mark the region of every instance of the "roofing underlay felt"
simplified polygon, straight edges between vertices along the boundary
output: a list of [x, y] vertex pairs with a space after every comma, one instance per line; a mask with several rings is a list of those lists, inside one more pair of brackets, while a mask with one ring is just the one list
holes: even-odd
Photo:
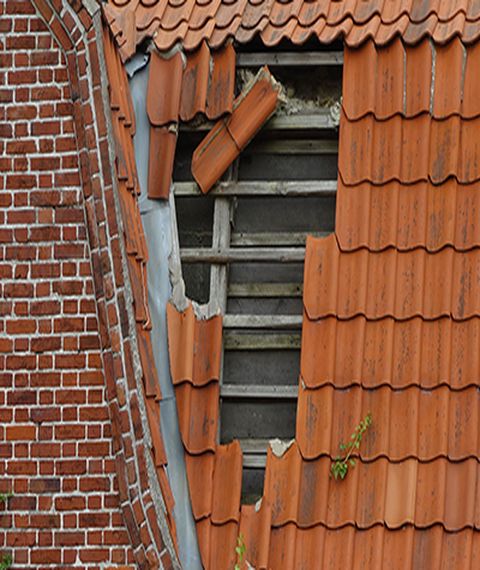
[[[127, 37], [133, 52], [139, 37], [155, 33], [157, 48], [171, 31], [187, 47], [191, 30], [203, 39], [210, 19], [209, 46], [214, 47], [217, 27], [223, 22], [217, 10], [240, 10], [237, 31], [245, 26], [245, 12], [268, 7], [268, 16], [261, 32], [264, 42], [272, 20], [291, 37], [306, 6], [326, 13], [311, 21], [346, 37], [340, 134], [336, 232], [325, 239], [308, 238], [306, 251], [301, 365], [295, 441], [268, 451], [263, 498], [257, 505], [241, 506], [241, 450], [238, 442], [220, 446], [217, 441], [221, 339], [221, 316], [199, 321], [191, 307], [182, 312], [168, 305], [169, 352], [192, 504], [204, 567], [218, 570], [233, 567], [238, 534], [242, 533], [246, 547], [245, 559], [255, 568], [290, 569], [472, 569], [480, 567], [480, 436], [479, 432], [480, 378], [480, 226], [478, 222], [480, 181], [480, 82], [478, 72], [479, 46], [473, 41], [480, 33], [478, 2], [389, 1], [287, 2], [167, 2], [145, 5], [140, 2], [123, 5], [110, 4], [106, 13], [125, 60]], [[360, 449], [357, 464], [342, 482], [328, 476], [333, 456], [368, 411], [374, 418]], [[404, 35], [385, 41], [387, 26]], [[202, 26], [198, 13], [215, 9]], [[284, 26], [278, 13], [289, 10]], [[174, 8], [181, 17], [163, 15]], [[152, 20], [154, 9], [163, 16]]]

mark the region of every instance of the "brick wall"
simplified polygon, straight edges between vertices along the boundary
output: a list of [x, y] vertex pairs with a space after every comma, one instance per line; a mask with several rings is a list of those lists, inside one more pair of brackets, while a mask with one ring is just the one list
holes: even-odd
[[112, 446], [111, 430], [100, 347], [89, 250], [68, 75], [63, 52], [54, 44], [50, 33], [30, 3], [0, 0], [0, 491], [14, 491], [1, 515], [0, 551], [13, 553], [14, 568], [34, 568], [54, 566], [96, 568], [132, 562], [133, 555], [119, 502]]

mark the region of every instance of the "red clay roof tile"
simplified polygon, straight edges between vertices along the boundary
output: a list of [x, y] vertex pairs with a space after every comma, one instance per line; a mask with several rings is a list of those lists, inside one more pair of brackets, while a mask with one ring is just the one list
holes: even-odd
[[262, 499], [260, 505], [243, 505], [241, 509], [241, 520], [240, 524], [239, 535], [242, 535], [245, 547], [245, 558], [255, 569], [264, 570], [271, 567], [269, 563], [269, 555], [271, 531], [271, 510], [270, 506], [266, 500]]
[[221, 49], [212, 53], [212, 61], [213, 67], [209, 89], [206, 104], [206, 114], [209, 119], [216, 119], [224, 114], [232, 113], [235, 87], [235, 51], [231, 43]]
[[149, 148], [148, 181], [148, 197], [154, 199], [168, 199], [171, 183], [175, 154], [177, 135], [176, 128], [171, 126], [157, 127], [152, 125], [150, 129]]
[[477, 385], [480, 372], [480, 365], [475, 346], [480, 341], [479, 318], [456, 322], [447, 317], [428, 322], [419, 317], [403, 321], [387, 318], [371, 321], [361, 317], [344, 321], [332, 316], [315, 322], [304, 321], [302, 338], [301, 377], [308, 388], [316, 388], [327, 383], [343, 388], [356, 384], [371, 388], [386, 384], [398, 389], [413, 385], [428, 389], [444, 384], [456, 389], [462, 389], [472, 385]]
[[[343, 389], [337, 389], [329, 383], [318, 389], [300, 388], [297, 417], [297, 440], [302, 457], [309, 460], [318, 458], [322, 455], [334, 456], [338, 451], [338, 443], [348, 441], [352, 430], [370, 411], [375, 419], [359, 453], [363, 460], [370, 461], [383, 456], [393, 461], [401, 461], [413, 456], [422, 461], [429, 461], [441, 457], [456, 461], [478, 456], [480, 450], [478, 438], [478, 420], [480, 397], [475, 385], [463, 390], [454, 391], [444, 385], [432, 390], [420, 391], [414, 386], [396, 391], [385, 385], [375, 389], [364, 390], [358, 385]], [[449, 431], [449, 418], [456, 418], [452, 424], [453, 429]]]
[[242, 474], [242, 453], [239, 442], [235, 440], [231, 444], [217, 446], [214, 472], [212, 485], [213, 487], [212, 510], [211, 519], [213, 524], [220, 525], [230, 521], [238, 522], [240, 517], [240, 505]]
[[[458, 184], [453, 178], [439, 186], [435, 186], [427, 182], [421, 182], [406, 186], [394, 181], [382, 186], [375, 186], [367, 182], [354, 186], [346, 186], [339, 180], [341, 190], [338, 194], [336, 216], [337, 234], [340, 248], [345, 251], [366, 247], [373, 251], [379, 251], [393, 246], [402, 251], [424, 246], [430, 252], [438, 251], [449, 244], [459, 251], [468, 250], [480, 246], [480, 227], [475, 222], [475, 216], [480, 207], [479, 182], [469, 185]], [[361, 210], [363, 224], [358, 224], [358, 214]]]
[[170, 123], [177, 122], [179, 113], [182, 81], [183, 67], [182, 56], [178, 52], [168, 59], [162, 57], [157, 52], [153, 51], [151, 55], [148, 86], [147, 93], [147, 113], [151, 124], [157, 127], [164, 126]]
[[204, 453], [200, 455], [192, 455], [185, 452], [185, 461], [190, 494], [190, 498], [194, 519], [198, 521], [211, 515], [212, 506], [213, 488], [212, 484], [215, 461], [215, 453]]
[[[192, 0], [177, 2], [162, 0], [152, 2], [147, 5], [131, 1], [117, 6], [111, 1], [103, 9], [120, 48], [124, 60], [132, 56], [136, 47], [145, 37], [146, 28], [160, 50], [170, 50], [178, 40], [188, 50], [196, 48], [202, 40], [211, 41], [210, 47], [219, 47], [231, 36], [239, 43], [249, 42], [254, 35], [261, 32], [266, 45], [275, 45], [283, 36], [300, 43], [314, 32], [320, 42], [329, 43], [342, 36], [349, 47], [357, 47], [370, 38], [378, 45], [384, 45], [399, 33], [407, 44], [415, 45], [424, 38], [428, 37], [441, 44], [448, 43], [453, 37], [461, 37], [465, 44], [474, 42], [480, 36], [479, 9], [474, 0], [457, 2], [420, 1], [380, 0], [319, 0], [312, 2], [305, 0], [293, 0], [289, 2], [274, 0], [249, 1], [245, 0], [204, 2]], [[297, 23], [306, 30], [297, 30]], [[192, 36], [192, 29], [198, 32]], [[137, 32], [134, 38], [135, 24]]]
[[190, 454], [198, 455], [208, 451], [216, 451], [217, 424], [219, 409], [218, 403], [219, 399], [219, 385], [217, 381], [200, 388], [196, 387], [187, 382], [179, 385], [175, 390], [180, 429], [184, 446]]
[[188, 121], [194, 118], [197, 113], [205, 113], [210, 71], [210, 51], [206, 43], [202, 43], [199, 49], [192, 54], [187, 56], [187, 63], [183, 75], [181, 91], [181, 95], [180, 116], [183, 121]]
[[295, 444], [281, 457], [276, 457], [272, 452], [268, 453], [264, 495], [272, 506], [272, 527], [278, 527], [293, 521], [299, 528], [306, 528], [321, 524], [333, 528], [339, 528], [347, 524], [355, 524], [360, 528], [369, 528], [376, 524], [384, 524], [391, 529], [414, 523], [421, 528], [440, 523], [446, 530], [453, 532], [467, 528], [477, 528], [479, 511], [476, 480], [480, 474], [478, 459], [473, 458], [458, 462], [450, 462], [443, 458], [424, 463], [412, 458], [396, 463], [383, 458], [370, 462], [361, 462], [341, 483], [329, 476], [331, 460], [328, 456], [305, 462]]
[[204, 386], [213, 381], [218, 381], [220, 376], [221, 347], [222, 337], [222, 318], [217, 316], [207, 320], [197, 320], [191, 305], [183, 312], [179, 312], [169, 303], [167, 307], [168, 331], [170, 363], [172, 378], [174, 385], [188, 382], [197, 387]]
[[[327, 238], [308, 238], [305, 263], [304, 305], [308, 316], [313, 320], [332, 315], [345, 319], [360, 315], [375, 319], [392, 316], [400, 320], [421, 316], [425, 319], [435, 319], [442, 316], [450, 316], [458, 320], [480, 315], [480, 299], [469, 286], [480, 269], [480, 251], [476, 249], [458, 255], [450, 246], [432, 254], [420, 249], [404, 252], [393, 249], [372, 253], [363, 248], [354, 252], [341, 252], [334, 235]], [[420, 274], [424, 278], [420, 281], [416, 276]]]
[[280, 87], [271, 76], [268, 68], [264, 67], [259, 72], [251, 83], [247, 85], [242, 93], [234, 102], [232, 114], [228, 118], [217, 123], [195, 150], [192, 159], [192, 172], [203, 193], [208, 192], [252, 138], [275, 111]]

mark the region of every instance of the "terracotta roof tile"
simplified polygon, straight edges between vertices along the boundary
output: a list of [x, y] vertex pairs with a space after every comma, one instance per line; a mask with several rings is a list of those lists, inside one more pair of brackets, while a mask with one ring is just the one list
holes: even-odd
[[213, 67], [210, 86], [207, 97], [206, 106], [206, 114], [209, 119], [215, 119], [221, 116], [232, 112], [235, 86], [235, 51], [232, 45], [228, 44], [223, 48], [217, 51], [212, 54], [212, 61]]
[[[425, 321], [419, 317], [400, 322], [391, 318], [369, 321], [362, 317], [345, 321], [330, 317], [316, 322], [305, 321], [303, 329], [301, 368], [301, 376], [307, 387], [315, 388], [327, 383], [340, 387], [348, 387], [356, 383], [370, 389], [385, 384], [398, 388], [414, 385], [429, 389], [445, 384], [454, 389], [463, 389], [468, 386], [477, 385], [480, 372], [475, 346], [479, 339], [479, 318], [456, 322], [447, 317], [433, 321]], [[322, 359], [321, 355], [329, 356]]]
[[[479, 10], [475, 0], [463, 0], [459, 2], [380, 0], [366, 2], [362, 0], [292, 0], [288, 2], [277, 0], [249, 0], [202, 2], [198, 0], [184, 0], [180, 2], [161, 0], [146, 4], [130, 1], [121, 5], [111, 0], [103, 9], [120, 48], [123, 58], [127, 59], [133, 55], [135, 48], [145, 36], [146, 27], [160, 50], [168, 50], [178, 41], [184, 44], [185, 50], [194, 49], [204, 40], [212, 40], [211, 46], [218, 47], [230, 37], [241, 43], [250, 41], [252, 36], [263, 31], [262, 38], [269, 45], [275, 45], [283, 36], [300, 43], [313, 32], [322, 43], [329, 43], [342, 36], [349, 47], [357, 47], [371, 38], [378, 46], [389, 42], [399, 33], [407, 44], [414, 45], [428, 37], [441, 44], [448, 43], [453, 37], [460, 37], [466, 43], [473, 43], [480, 35]], [[301, 33], [297, 28], [297, 24], [307, 29]], [[192, 37], [192, 29], [200, 32]], [[212, 25], [205, 25], [208, 20]]]
[[[480, 298], [468, 287], [480, 270], [480, 251], [476, 249], [460, 255], [448, 246], [435, 253], [429, 253], [422, 249], [403, 252], [393, 249], [371, 254], [366, 248], [352, 252], [341, 252], [334, 235], [327, 238], [308, 238], [305, 263], [305, 274], [304, 305], [309, 318], [313, 320], [336, 314], [341, 320], [363, 315], [370, 319], [378, 319], [388, 316], [403, 320], [418, 316], [431, 320], [443, 316], [450, 316], [458, 320], [480, 315]], [[423, 277], [421, 282], [417, 277], [420, 273]]]
[[[150, 154], [148, 170], [148, 196], [154, 199], [167, 199], [170, 191], [175, 153], [179, 119], [189, 121], [201, 112], [213, 120], [231, 111], [235, 84], [235, 53], [232, 46], [228, 46], [212, 54], [204, 41], [200, 48], [187, 56], [185, 70], [181, 54], [177, 52], [167, 60], [154, 51], [151, 56], [147, 94], [147, 113], [150, 123]], [[127, 170], [123, 160], [119, 163], [123, 168], [121, 175], [126, 176]]]
[[317, 563], [323, 568], [353, 568], [375, 570], [415, 570], [421, 568], [438, 568], [444, 570], [456, 568], [474, 568], [480, 556], [480, 545], [479, 534], [469, 529], [455, 533], [447, 533], [439, 526], [421, 530], [410, 527], [395, 531], [379, 526], [366, 530], [359, 530], [349, 526], [334, 531], [321, 526], [310, 529], [298, 529], [294, 523], [272, 530], [270, 553], [270, 568], [314, 568]]
[[234, 441], [227, 445], [219, 445], [216, 450], [216, 458], [212, 485], [213, 487], [212, 511], [211, 518], [213, 524], [221, 525], [231, 521], [238, 522], [240, 517], [240, 505], [242, 474], [242, 452], [238, 441]]
[[189, 23], [191, 29], [201, 29], [205, 24], [210, 19], [214, 18], [221, 4], [221, 0], [212, 0], [208, 2], [204, 2], [200, 3], [199, 1], [196, 2], [190, 18]]
[[195, 455], [201, 454], [207, 451], [216, 451], [216, 446], [217, 427], [219, 408], [219, 386], [218, 382], [213, 382], [201, 388], [196, 387], [187, 382], [177, 386], [175, 390], [180, 429], [184, 445], [188, 452]]
[[[185, 49], [189, 51], [197, 49], [201, 44], [202, 42], [207, 40], [211, 37], [214, 32], [215, 28], [215, 22], [212, 18], [206, 22], [206, 23], [201, 29], [197, 29], [189, 28], [185, 35], [183, 39], [183, 45]], [[218, 46], [212, 43], [211, 42], [211, 47], [215, 48]]]
[[201, 47], [195, 52], [187, 57], [187, 62], [182, 81], [181, 92], [181, 97], [180, 116], [183, 121], [188, 121], [194, 118], [197, 113], [205, 113], [210, 71], [210, 51], [206, 43], [202, 43]]
[[[346, 186], [339, 180], [341, 190], [338, 194], [336, 215], [337, 233], [340, 248], [345, 251], [366, 247], [373, 251], [379, 251], [393, 246], [402, 251], [423, 247], [431, 252], [438, 251], [449, 244], [459, 251], [469, 250], [480, 246], [480, 228], [474, 218], [480, 207], [479, 182], [468, 185], [458, 184], [453, 178], [438, 187], [426, 182], [421, 182], [406, 186], [394, 181], [381, 186], [375, 186], [367, 182], [354, 186]], [[358, 224], [358, 214], [361, 210], [363, 224]]]
[[271, 76], [268, 68], [264, 67], [260, 70], [255, 78], [248, 84], [234, 103], [232, 113], [228, 118], [217, 123], [194, 151], [192, 162], [192, 172], [203, 193], [208, 192], [252, 138], [275, 111], [280, 87]]
[[197, 524], [197, 532], [199, 539], [200, 551], [204, 568], [212, 569], [219, 568], [233, 568], [236, 560], [235, 548], [237, 543], [238, 529], [238, 524], [231, 521], [225, 524], [219, 525], [213, 525], [210, 519], [204, 519]]
[[185, 461], [190, 493], [190, 498], [194, 519], [198, 521], [211, 515], [212, 507], [213, 488], [212, 484], [215, 461], [215, 453], [204, 453], [200, 455], [192, 455], [185, 452]]
[[[458, 462], [450, 462], [442, 458], [425, 463], [410, 459], [397, 463], [381, 458], [372, 462], [361, 462], [342, 483], [329, 476], [331, 459], [327, 457], [305, 462], [294, 444], [281, 458], [269, 452], [265, 483], [265, 496], [272, 507], [272, 526], [277, 527], [292, 522], [302, 529], [321, 524], [331, 528], [339, 528], [348, 524], [368, 529], [376, 524], [383, 524], [392, 529], [414, 523], [421, 528], [439, 524], [451, 532], [469, 528], [477, 528], [479, 512], [476, 482], [480, 474], [479, 462], [474, 458]], [[308, 488], [308, 493], [300, 490]]]
[[181, 93], [183, 68], [182, 56], [178, 52], [168, 59], [164, 58], [154, 51], [151, 55], [148, 86], [147, 93], [147, 113], [151, 124], [157, 127], [164, 126], [170, 123], [177, 122], [179, 113]]
[[265, 570], [271, 567], [269, 563], [269, 553], [271, 537], [271, 510], [270, 506], [266, 500], [262, 499], [258, 505], [243, 505], [241, 509], [241, 519], [239, 532], [243, 537], [247, 555], [248, 562], [255, 568], [259, 570]]
[[158, 199], [168, 199], [171, 183], [171, 174], [173, 170], [176, 146], [177, 136], [176, 128], [171, 126], [157, 127], [151, 126], [150, 130], [149, 145], [148, 184], [148, 194], [149, 198]]
[[[327, 384], [318, 389], [300, 388], [299, 393], [297, 435], [298, 446], [304, 459], [315, 459], [323, 455], [334, 456], [338, 451], [339, 442], [349, 441], [352, 426], [357, 425], [370, 411], [375, 420], [359, 454], [365, 462], [387, 456], [391, 461], [401, 461], [411, 457], [427, 462], [442, 456], [454, 461], [479, 457], [480, 445], [478, 438], [478, 420], [480, 397], [475, 385], [463, 390], [454, 391], [444, 385], [432, 390], [420, 391], [414, 386], [396, 391], [385, 385], [375, 389], [364, 390], [358, 385], [342, 389]], [[449, 431], [449, 418], [455, 418], [452, 424], [453, 429]]]
[[197, 320], [191, 305], [182, 313], [177, 311], [172, 304], [168, 304], [167, 311], [169, 334], [169, 349], [172, 378], [174, 385], [187, 382], [197, 387], [204, 386], [213, 381], [218, 382], [220, 374], [222, 331], [222, 320], [219, 315], [208, 320]]

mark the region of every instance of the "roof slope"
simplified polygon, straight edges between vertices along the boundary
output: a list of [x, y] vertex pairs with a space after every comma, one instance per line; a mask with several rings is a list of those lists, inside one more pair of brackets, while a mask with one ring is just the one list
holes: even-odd
[[211, 48], [217, 48], [225, 44], [227, 40], [233, 39], [240, 43], [248, 43], [257, 35], [267, 47], [276, 45], [283, 39], [288, 39], [296, 45], [300, 45], [314, 36], [322, 43], [328, 43], [343, 38], [349, 47], [355, 47], [372, 38], [377, 45], [386, 45], [395, 37], [401, 35], [406, 43], [413, 45], [426, 37], [431, 37], [437, 44], [446, 43], [455, 36], [461, 36], [465, 44], [475, 42], [480, 34], [480, 3], [476, 0], [460, 0], [455, 2], [439, 0], [159, 0], [109, 0], [103, 9], [125, 61], [135, 52], [135, 47], [148, 37], [153, 39], [159, 51], [168, 50], [178, 42], [188, 51], [196, 49], [205, 39]]
[[[478, 46], [467, 47], [457, 39], [445, 47], [431, 45], [427, 39], [412, 48], [398, 39], [385, 48], [368, 41], [359, 50], [346, 47], [340, 141], [336, 233], [324, 239], [308, 238], [306, 251], [301, 368], [295, 442], [268, 453], [263, 500], [258, 507], [239, 505], [241, 478], [237, 443], [218, 447], [215, 437], [218, 414], [218, 367], [211, 365], [219, 351], [220, 321], [200, 321], [169, 308], [170, 349], [173, 363], [195, 354], [193, 372], [173, 370], [185, 394], [178, 401], [194, 509], [205, 568], [230, 568], [236, 533], [242, 532], [247, 547], [246, 558], [255, 568], [293, 569], [476, 568], [480, 563], [480, 465], [479, 412], [480, 258], [477, 196], [480, 178], [479, 79], [475, 72]], [[356, 466], [342, 482], [328, 476], [340, 442], [348, 439], [355, 426], [370, 410], [374, 421], [363, 441]], [[189, 320], [191, 333], [180, 334]], [[200, 334], [199, 327], [216, 330]], [[366, 70], [374, 70], [374, 82]]]

